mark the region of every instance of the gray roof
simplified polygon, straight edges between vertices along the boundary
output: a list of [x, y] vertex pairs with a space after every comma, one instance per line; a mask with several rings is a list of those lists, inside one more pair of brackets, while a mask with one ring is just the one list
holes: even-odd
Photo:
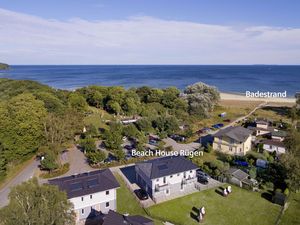
[[138, 167], [145, 175], [151, 179], [153, 179], [178, 173], [191, 170], [197, 169], [198, 167], [189, 160], [185, 158], [182, 156], [171, 156], [167, 157], [159, 158], [142, 162], [138, 163], [136, 163], [136, 167]]
[[101, 224], [104, 225], [125, 225], [123, 224], [132, 225], [154, 225], [153, 221], [145, 217], [141, 216], [125, 216], [114, 211], [110, 210], [107, 215], [105, 215]]
[[287, 132], [286, 131], [278, 130], [279, 131], [274, 131], [272, 132], [272, 136], [279, 137], [286, 137], [287, 136]]
[[77, 197], [91, 194], [112, 189], [120, 187], [119, 183], [117, 181], [112, 173], [109, 169], [99, 170], [89, 172], [60, 178], [49, 180], [50, 185], [58, 185], [59, 189], [66, 192], [69, 199], [70, 198]]
[[213, 136], [218, 137], [228, 137], [235, 140], [239, 142], [243, 142], [247, 140], [247, 139], [252, 133], [252, 131], [243, 127], [239, 126], [235, 126], [233, 127], [228, 127], [220, 130]]
[[265, 139], [267, 140], [263, 140], [261, 143], [268, 145], [270, 145], [280, 147], [285, 147], [285, 144], [282, 142], [275, 140]]
[[241, 181], [245, 181], [243, 180], [248, 179], [249, 175], [243, 171], [239, 169], [235, 168], [230, 168], [228, 171], [229, 174]]

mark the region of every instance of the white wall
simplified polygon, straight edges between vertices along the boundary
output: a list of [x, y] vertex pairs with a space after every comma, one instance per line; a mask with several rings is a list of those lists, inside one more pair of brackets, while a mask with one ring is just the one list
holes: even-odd
[[92, 195], [92, 199], [90, 199], [90, 195], [84, 195], [83, 197], [83, 202], [81, 197], [81, 196], [69, 199], [74, 205], [74, 209], [76, 210], [77, 209], [83, 208], [96, 205], [97, 204], [104, 202], [106, 202], [117, 199], [116, 198], [116, 189], [111, 189], [107, 191], [109, 191], [109, 195], [106, 195], [106, 191], [94, 193], [95, 194], [90, 194]]
[[284, 147], [280, 147], [272, 145], [266, 144], [264, 144], [263, 147], [263, 149], [267, 151], [272, 152], [276, 151], [277, 154], [284, 154], [286, 150], [285, 149]]
[[[164, 181], [163, 177], [158, 178], [156, 179], [152, 179], [152, 189], [155, 189], [155, 187], [157, 184], [161, 186], [162, 185], [166, 184], [170, 184], [181, 183], [184, 177], [184, 173], [182, 171], [181, 173], [175, 174], [170, 175], [166, 176], [166, 183], [164, 183]], [[193, 172], [187, 171], [186, 172], [186, 179], [190, 178], [188, 177], [195, 178], [196, 176], [196, 170], [190, 170]]]

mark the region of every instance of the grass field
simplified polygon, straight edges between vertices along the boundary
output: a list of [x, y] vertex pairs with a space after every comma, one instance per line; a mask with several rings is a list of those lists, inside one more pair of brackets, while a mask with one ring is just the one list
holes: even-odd
[[241, 225], [239, 224], [248, 225], [259, 224], [266, 225], [274, 225], [280, 211], [280, 206], [273, 204], [260, 196], [260, 194], [255, 192], [251, 192], [237, 187], [233, 187], [233, 193], [226, 198], [215, 192], [215, 189], [200, 192], [153, 206], [148, 209], [151, 216], [165, 220], [176, 224], [185, 225], [194, 225], [199, 224], [190, 214], [196, 214], [194, 207], [198, 208], [204, 206], [206, 209], [206, 215], [202, 224], [211, 225]]
[[292, 193], [289, 198], [288, 205], [288, 207], [284, 213], [280, 221], [280, 225], [296, 225], [300, 224], [300, 193]]
[[[131, 215], [140, 215], [145, 216], [147, 217], [146, 213], [143, 208], [139, 205], [137, 201], [133, 195], [126, 186], [125, 183], [122, 178], [118, 174], [114, 174], [118, 181], [120, 185], [120, 187], [117, 191], [117, 211], [122, 214], [128, 213]], [[155, 225], [164, 225], [159, 221], [155, 221]]]

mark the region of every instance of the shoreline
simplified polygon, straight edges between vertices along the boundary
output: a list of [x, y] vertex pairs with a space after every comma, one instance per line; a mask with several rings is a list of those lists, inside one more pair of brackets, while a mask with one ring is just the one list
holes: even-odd
[[228, 100], [245, 101], [258, 101], [280, 103], [296, 103], [296, 98], [291, 97], [281, 98], [264, 98], [246, 97], [244, 94], [240, 93], [236, 93], [220, 92], [220, 96], [221, 100]]

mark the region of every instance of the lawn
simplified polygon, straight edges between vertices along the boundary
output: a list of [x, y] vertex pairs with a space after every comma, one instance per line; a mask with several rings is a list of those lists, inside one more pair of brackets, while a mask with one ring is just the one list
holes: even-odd
[[242, 224], [245, 225], [260, 224], [269, 225], [274, 224], [280, 211], [280, 206], [273, 204], [265, 199], [258, 193], [245, 190], [237, 187], [233, 187], [233, 193], [226, 198], [215, 192], [215, 189], [200, 192], [180, 198], [156, 205], [149, 208], [148, 209], [151, 216], [177, 224], [188, 225], [194, 225], [198, 224], [195, 219], [192, 218], [191, 213], [195, 215], [194, 207], [198, 208], [204, 206], [206, 209], [206, 215], [202, 224], [211, 225], [238, 225]]
[[85, 117], [84, 120], [84, 124], [87, 125], [93, 125], [97, 127], [98, 128], [102, 128], [106, 129], [108, 126], [106, 125], [106, 121], [114, 119], [113, 118], [113, 116], [108, 113], [104, 110], [95, 108], [93, 107], [89, 107], [91, 114]]
[[[146, 213], [143, 208], [139, 205], [137, 201], [133, 195], [126, 186], [124, 181], [119, 174], [114, 174], [118, 181], [120, 185], [120, 187], [117, 191], [117, 211], [122, 214], [128, 213], [131, 215], [140, 215], [145, 216], [147, 217]], [[155, 221], [155, 225], [164, 225], [159, 221]]]
[[300, 193], [292, 193], [289, 198], [288, 203], [288, 207], [284, 213], [280, 221], [280, 224], [282, 225], [286, 225], [286, 224], [290, 225], [294, 225], [299, 224], [300, 218], [300, 213], [299, 215], [300, 209]]

